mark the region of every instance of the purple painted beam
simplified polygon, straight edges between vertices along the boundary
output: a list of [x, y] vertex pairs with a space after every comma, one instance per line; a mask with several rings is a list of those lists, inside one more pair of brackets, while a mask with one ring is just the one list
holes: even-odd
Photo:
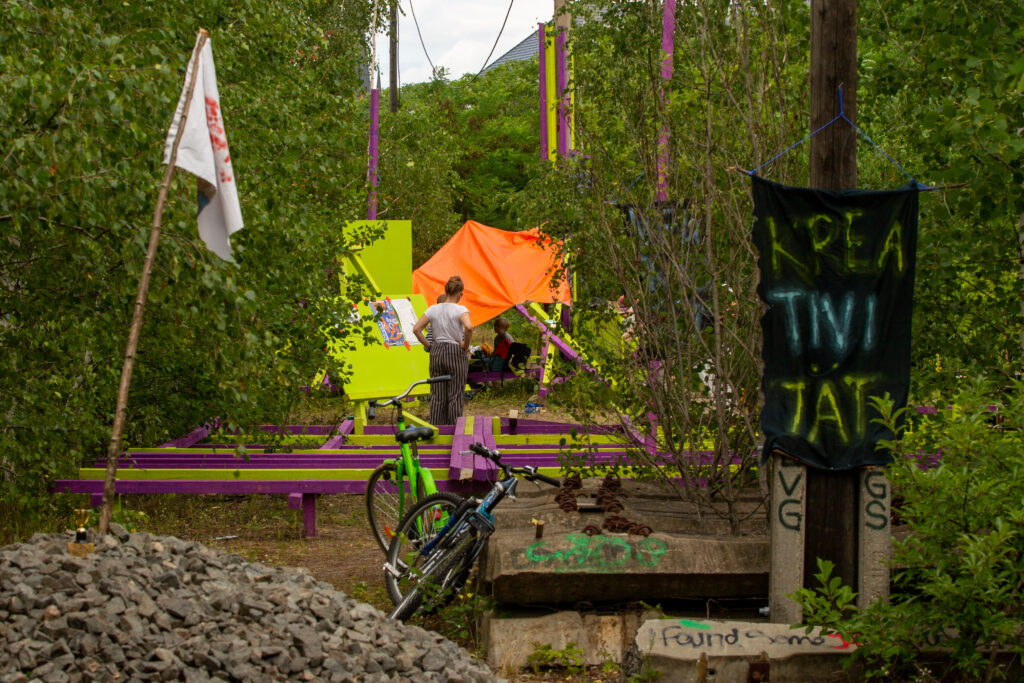
[[[487, 458], [473, 454], [473, 480], [481, 482], [493, 482], [497, 480], [498, 474], [498, 468], [492, 461]], [[492, 449], [496, 447], [492, 433], [491, 420], [484, 418], [475, 419], [473, 441], [482, 444], [486, 447]]]
[[543, 372], [543, 368], [527, 368], [518, 373], [507, 371], [495, 371], [473, 372], [468, 373], [467, 378], [468, 382], [488, 383], [509, 381], [526, 377], [533, 377], [539, 379]]
[[327, 441], [319, 447], [323, 449], [333, 448], [337, 448], [343, 445], [346, 437], [352, 433], [354, 429], [354, 420], [350, 418], [345, 420], [337, 429], [337, 435], [327, 440]]
[[377, 200], [376, 191], [378, 180], [377, 168], [378, 164], [379, 124], [380, 90], [374, 87], [371, 91], [370, 104], [370, 127], [368, 147], [368, 183], [370, 187], [368, 199], [368, 209], [367, 216], [368, 220], [377, 220]]
[[[365, 492], [366, 481], [356, 480], [295, 480], [291, 481], [273, 480], [221, 480], [217, 481], [196, 480], [155, 481], [151, 480], [116, 480], [117, 494], [164, 494], [168, 493], [185, 494], [239, 495], [262, 494], [290, 495], [294, 493], [319, 494], [359, 494]], [[82, 493], [102, 495], [103, 480], [72, 480], [55, 480], [53, 490], [58, 493]], [[439, 490], [462, 492], [480, 489], [470, 483], [447, 480], [437, 480]]]
[[210, 429], [204, 425], [196, 428], [188, 434], [166, 443], [160, 445], [159, 448], [185, 448], [193, 446], [209, 435]]
[[540, 135], [541, 161], [548, 161], [548, 133], [547, 118], [548, 100], [546, 70], [546, 27], [544, 23], [538, 23], [539, 47], [539, 81], [540, 103]]
[[316, 536], [316, 500], [317, 496], [314, 494], [304, 493], [301, 496], [304, 534], [307, 538]]
[[[663, 82], [659, 92], [663, 111], [666, 107], [667, 93], [673, 71], [673, 62], [676, 4], [676, 0], [664, 0], [662, 48], [663, 56], [661, 74]], [[658, 142], [657, 173], [657, 188], [656, 197], [659, 202], [667, 202], [667, 170], [669, 155], [668, 147], [670, 131], [666, 120], [661, 127]]]
[[566, 49], [566, 32], [565, 28], [558, 28], [555, 47], [557, 102], [557, 146], [559, 155], [564, 158], [569, 155], [569, 97], [567, 88]]
[[460, 480], [471, 478], [471, 473], [473, 469], [473, 455], [468, 448], [474, 439], [474, 434], [465, 434], [466, 416], [458, 417], [454, 429], [453, 441], [450, 454], [449, 473], [449, 479]]
[[[625, 432], [618, 426], [600, 427], [586, 427], [581, 425], [566, 424], [519, 418], [515, 434], [537, 434], [566, 435], [574, 430], [577, 435], [621, 435]], [[501, 422], [501, 428], [502, 434], [512, 433], [511, 428], [511, 419], [502, 417]]]
[[[549, 342], [555, 346], [571, 361], [588, 371], [600, 377], [599, 373], [583, 359], [579, 352], [572, 348], [563, 340], [555, 334], [541, 321], [528, 312], [525, 306], [520, 304], [515, 307], [518, 312], [536, 327], [540, 331], [545, 344]], [[543, 385], [543, 378], [541, 381]]]
[[[125, 462], [118, 466], [125, 469], [222, 469], [239, 470], [262, 469], [345, 469], [374, 468], [381, 464], [388, 457], [359, 457], [361, 458], [306, 460], [302, 461], [288, 460], [240, 461], [236, 460], [192, 460], [179, 458], [155, 459], [144, 461]], [[441, 468], [450, 465], [450, 454], [420, 457], [421, 464], [430, 468]], [[97, 468], [103, 463], [97, 463]]]

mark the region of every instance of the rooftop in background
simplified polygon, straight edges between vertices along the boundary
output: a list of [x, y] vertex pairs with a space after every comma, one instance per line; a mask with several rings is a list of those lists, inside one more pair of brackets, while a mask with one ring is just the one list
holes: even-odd
[[485, 73], [496, 67], [510, 62], [519, 61], [530, 59], [537, 55], [539, 51], [539, 38], [538, 31], [536, 30], [526, 38], [489, 64], [481, 71]]

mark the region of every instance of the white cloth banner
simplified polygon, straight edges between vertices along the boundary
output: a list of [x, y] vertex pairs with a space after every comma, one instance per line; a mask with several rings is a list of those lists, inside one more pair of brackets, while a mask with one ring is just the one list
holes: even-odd
[[197, 219], [199, 234], [209, 249], [223, 259], [232, 260], [229, 236], [242, 229], [243, 224], [235, 179], [231, 164], [223, 118], [221, 112], [211, 45], [208, 38], [197, 55], [195, 49], [188, 65], [185, 82], [166, 141], [164, 163], [169, 163], [171, 152], [181, 121], [192, 73], [196, 71], [196, 83], [174, 166], [197, 176], [199, 205]]

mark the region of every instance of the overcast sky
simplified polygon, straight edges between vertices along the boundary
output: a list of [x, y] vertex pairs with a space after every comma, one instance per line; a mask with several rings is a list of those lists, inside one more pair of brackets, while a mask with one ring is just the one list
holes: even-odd
[[[431, 71], [413, 21], [414, 9], [427, 51], [435, 66], [444, 66], [449, 72], [449, 79], [454, 80], [465, 74], [479, 71], [497, 37], [509, 5], [509, 0], [400, 0], [399, 31], [399, 81], [401, 85], [431, 80]], [[513, 0], [511, 12], [504, 30], [488, 63], [496, 59], [532, 33], [539, 22], [550, 20], [553, 14], [553, 0]], [[380, 33], [377, 37], [377, 56], [382, 88], [388, 88], [389, 60], [388, 36]], [[386, 12], [387, 3], [380, 1], [381, 12]]]

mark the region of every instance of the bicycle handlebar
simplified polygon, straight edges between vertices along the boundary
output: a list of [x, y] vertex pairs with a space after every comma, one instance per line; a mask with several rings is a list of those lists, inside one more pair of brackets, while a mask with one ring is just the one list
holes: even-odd
[[561, 482], [556, 479], [540, 473], [535, 470], [529, 478], [542, 481], [552, 486], [557, 488], [561, 486]]
[[436, 384], [450, 381], [453, 375], [440, 375], [425, 380], [421, 380], [411, 383], [402, 394], [385, 400], [371, 400], [369, 403], [371, 407], [383, 407], [394, 404], [403, 399], [411, 392], [414, 387], [424, 384]]
[[506, 465], [500, 462], [500, 454], [496, 451], [488, 449], [479, 443], [474, 443], [469, 445], [469, 449], [474, 453], [486, 458], [490, 460], [500, 467], [507, 476], [511, 474], [521, 474], [531, 481], [536, 480], [541, 481], [557, 488], [561, 486], [561, 482], [556, 479], [540, 473], [536, 467], [529, 466], [517, 467]]

